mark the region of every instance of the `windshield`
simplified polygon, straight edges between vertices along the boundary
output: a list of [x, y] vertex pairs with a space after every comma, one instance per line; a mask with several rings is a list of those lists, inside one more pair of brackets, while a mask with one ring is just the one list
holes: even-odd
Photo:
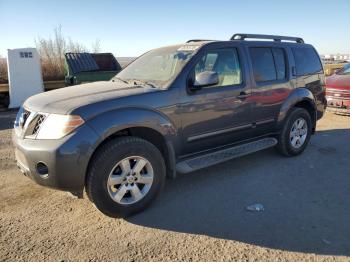
[[350, 75], [350, 62], [349, 64], [345, 64], [343, 68], [344, 69], [341, 69], [338, 73], [338, 75]]
[[168, 86], [175, 78], [185, 65], [190, 59], [193, 55], [196, 48], [191, 49], [187, 48], [186, 49], [181, 46], [171, 46], [152, 50], [143, 55], [137, 59], [114, 77], [124, 81], [128, 82], [137, 81], [142, 82], [146, 84], [164, 88]]

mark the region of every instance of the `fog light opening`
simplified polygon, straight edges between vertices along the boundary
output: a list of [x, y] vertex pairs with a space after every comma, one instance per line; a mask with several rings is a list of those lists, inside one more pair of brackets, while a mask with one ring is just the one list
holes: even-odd
[[49, 171], [47, 165], [42, 162], [38, 162], [36, 166], [37, 172], [42, 178], [47, 178], [48, 176]]

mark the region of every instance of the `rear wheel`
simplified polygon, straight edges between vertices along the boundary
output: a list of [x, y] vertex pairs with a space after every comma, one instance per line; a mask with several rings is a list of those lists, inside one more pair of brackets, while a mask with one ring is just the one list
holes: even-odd
[[301, 154], [305, 149], [310, 139], [312, 122], [309, 112], [302, 108], [293, 108], [285, 122], [278, 139], [278, 143], [277, 148], [280, 153], [286, 156], [295, 156]]
[[125, 217], [141, 211], [147, 207], [158, 194], [165, 182], [165, 165], [161, 154], [157, 148], [152, 144], [142, 139], [134, 137], [123, 137], [112, 140], [101, 147], [96, 153], [93, 159], [89, 170], [86, 188], [90, 199], [101, 212], [111, 217]]

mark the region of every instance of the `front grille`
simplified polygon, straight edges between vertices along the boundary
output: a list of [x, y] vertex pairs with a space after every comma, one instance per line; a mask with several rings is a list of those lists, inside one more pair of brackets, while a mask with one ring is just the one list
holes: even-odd
[[339, 99], [347, 100], [350, 99], [350, 91], [348, 90], [341, 90], [337, 89], [327, 88], [326, 91], [326, 96], [330, 98]]
[[18, 136], [22, 136], [22, 137], [27, 138], [36, 139], [35, 138], [39, 131], [42, 124], [46, 118], [47, 114], [33, 112], [25, 109], [21, 109], [18, 114], [15, 123], [15, 130]]
[[35, 122], [36, 120], [36, 122], [32, 131], [32, 135], [36, 135], [38, 132], [41, 126], [41, 125], [45, 119], [46, 117], [45, 115], [39, 114], [34, 120]]

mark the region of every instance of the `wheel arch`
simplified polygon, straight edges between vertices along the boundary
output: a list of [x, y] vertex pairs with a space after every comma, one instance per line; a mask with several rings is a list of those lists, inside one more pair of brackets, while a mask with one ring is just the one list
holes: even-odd
[[279, 130], [283, 125], [289, 114], [292, 108], [296, 107], [303, 108], [308, 111], [312, 119], [312, 130], [313, 134], [315, 132], [317, 117], [317, 107], [316, 105], [314, 96], [311, 91], [306, 88], [297, 88], [292, 92], [284, 102], [278, 115], [277, 124]]
[[163, 155], [167, 171], [167, 176], [173, 178], [176, 176], [175, 165], [176, 159], [175, 146], [177, 139], [177, 131], [173, 123], [162, 114], [160, 112], [137, 108], [130, 108], [121, 110], [108, 112], [88, 121], [88, 124], [99, 134], [99, 139], [95, 144], [93, 148], [93, 152], [89, 158], [85, 176], [85, 182], [91, 165], [91, 163], [98, 149], [111, 140], [123, 136], [132, 136], [144, 139], [156, 146]]

